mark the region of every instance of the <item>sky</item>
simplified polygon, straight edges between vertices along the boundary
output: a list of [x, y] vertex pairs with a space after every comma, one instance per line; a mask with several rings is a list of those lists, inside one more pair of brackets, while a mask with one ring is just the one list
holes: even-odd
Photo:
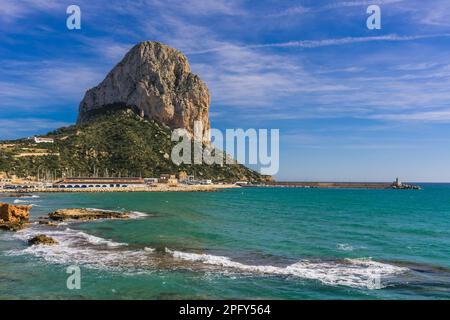
[[[275, 179], [282, 180], [323, 181], [391, 181], [398, 177], [403, 181], [448, 182], [450, 178], [450, 21], [447, 16], [450, 6], [449, 0], [327, 0], [267, 1], [221, 0], [170, 0], [106, 1], [0, 0], [0, 140], [40, 134], [76, 122], [78, 105], [87, 89], [96, 86], [134, 44], [147, 40], [159, 41], [178, 49], [188, 57], [192, 70], [206, 82], [212, 98], [210, 113], [212, 127], [223, 130], [227, 128], [280, 129], [280, 169]], [[66, 8], [73, 3], [81, 8], [81, 30], [69, 30], [66, 26]], [[366, 25], [368, 6], [373, 4], [381, 7], [381, 30], [369, 30]]]

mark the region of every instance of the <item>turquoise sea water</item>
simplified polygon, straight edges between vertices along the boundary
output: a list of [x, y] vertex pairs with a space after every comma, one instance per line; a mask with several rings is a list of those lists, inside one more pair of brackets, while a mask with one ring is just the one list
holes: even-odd
[[[450, 184], [425, 184], [423, 190], [367, 190], [268, 188], [241, 188], [209, 193], [109, 193], [39, 194], [33, 198], [0, 198], [0, 201], [35, 204], [31, 212], [33, 220], [59, 208], [75, 207], [94, 208], [135, 212], [135, 218], [128, 220], [107, 220], [84, 223], [72, 223], [52, 227], [37, 225], [17, 233], [0, 231], [0, 299], [232, 299], [450, 299]], [[29, 246], [25, 242], [33, 234], [46, 233], [61, 242], [57, 247]], [[71, 265], [79, 266], [81, 271], [81, 290], [68, 290], [66, 268]]]

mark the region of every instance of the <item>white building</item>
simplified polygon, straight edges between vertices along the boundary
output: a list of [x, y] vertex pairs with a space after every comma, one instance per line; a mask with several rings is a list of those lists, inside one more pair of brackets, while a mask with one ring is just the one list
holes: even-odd
[[54, 143], [54, 139], [52, 138], [46, 138], [38, 137], [34, 137], [34, 142], [37, 143]]
[[157, 184], [158, 182], [158, 178], [144, 178], [144, 182], [147, 184]]

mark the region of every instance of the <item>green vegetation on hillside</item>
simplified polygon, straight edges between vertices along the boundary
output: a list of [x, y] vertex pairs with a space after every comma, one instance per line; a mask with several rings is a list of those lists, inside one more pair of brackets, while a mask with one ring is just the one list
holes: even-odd
[[176, 174], [182, 170], [198, 178], [213, 179], [217, 181], [234, 181], [243, 179], [257, 181], [261, 179], [260, 174], [239, 164], [227, 165], [175, 165], [170, 158], [171, 151], [176, 142], [171, 142], [171, 130], [151, 120], [144, 120], [133, 113], [120, 112], [97, 118], [95, 122], [84, 125], [76, 125], [58, 129], [45, 135], [55, 139], [54, 143], [45, 143], [37, 144], [32, 140], [25, 139], [0, 142], [0, 171], [21, 177], [38, 177], [87, 176], [129, 176], [156, 177], [164, 173]]

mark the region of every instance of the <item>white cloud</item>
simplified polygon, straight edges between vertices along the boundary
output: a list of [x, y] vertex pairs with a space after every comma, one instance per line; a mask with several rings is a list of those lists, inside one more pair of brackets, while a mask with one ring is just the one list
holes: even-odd
[[147, 3], [161, 10], [167, 10], [167, 7], [171, 11], [183, 14], [198, 15], [213, 15], [217, 14], [234, 16], [235, 15], [242, 15], [246, 12], [239, 7], [239, 1], [227, 0], [185, 0], [181, 1], [175, 0], [147, 0]]
[[439, 64], [432, 62], [422, 62], [420, 63], [403, 64], [397, 65], [392, 67], [393, 70], [402, 71], [419, 71], [432, 69], [439, 66]]
[[441, 122], [450, 123], [450, 107], [445, 110], [434, 111], [418, 112], [409, 113], [393, 114], [380, 114], [372, 116], [370, 118], [379, 120], [400, 121], [404, 121], [437, 122]]
[[398, 3], [406, 1], [404, 0], [367, 0], [365, 1], [345, 1], [335, 2], [327, 4], [321, 6], [311, 7], [299, 6], [291, 7], [279, 13], [271, 15], [272, 16], [279, 17], [291, 15], [302, 14], [314, 13], [331, 10], [354, 7], [359, 7], [373, 5], [385, 5]]
[[[149, 0], [140, 2], [123, 3], [101, 17], [108, 21], [118, 13], [129, 15], [136, 27], [129, 30], [131, 37], [116, 37], [111, 35], [92, 39], [80, 35], [77, 39], [82, 43], [84, 52], [100, 57], [99, 61], [62, 63], [59, 59], [41, 64], [34, 63], [18, 68], [22, 73], [17, 75], [12, 68], [6, 72], [0, 67], [0, 80], [4, 85], [0, 92], [0, 107], [9, 107], [15, 103], [21, 107], [70, 102], [76, 108], [86, 89], [97, 84], [135, 42], [148, 39], [162, 41], [188, 54], [193, 71], [205, 80], [211, 91], [213, 103], [212, 112], [218, 117], [225, 117], [238, 110], [244, 119], [266, 119], [275, 118], [280, 120], [353, 116], [370, 118], [377, 112], [410, 112], [435, 108], [446, 108], [442, 104], [450, 99], [449, 84], [450, 71], [442, 67], [432, 72], [427, 72], [434, 66], [428, 62], [421, 61], [394, 63], [389, 59], [383, 68], [377, 65], [375, 71], [371, 69], [370, 60], [376, 56], [368, 53], [367, 58], [353, 57], [351, 64], [313, 65], [307, 59], [307, 54], [291, 53], [276, 48], [293, 48], [308, 49], [375, 42], [402, 42], [450, 36], [446, 33], [403, 36], [394, 34], [368, 37], [350, 37], [241, 45], [222, 30], [206, 24], [202, 20], [205, 15], [224, 15], [236, 17], [253, 17], [236, 1], [207, 2], [196, 0], [181, 2]], [[336, 7], [361, 6], [369, 1], [349, 1], [330, 4], [316, 10], [329, 10]], [[82, 2], [88, 15], [96, 11]], [[323, 57], [339, 58], [339, 54], [334, 53]], [[400, 1], [378, 1], [385, 4]]]
[[[56, 0], [21, 0], [17, 1], [7, 0], [0, 0], [0, 20], [9, 23], [14, 21], [17, 19], [22, 18], [30, 14], [43, 11], [46, 12], [50, 12], [60, 8], [62, 8], [62, 4]], [[65, 14], [65, 12], [62, 13]]]
[[71, 125], [72, 124], [62, 121], [54, 120], [50, 119], [32, 118], [19, 118], [17, 119], [0, 119], [0, 140], [10, 139], [14, 139], [20, 136], [29, 136], [37, 134], [43, 134], [55, 129], [62, 127]]
[[394, 34], [380, 36], [358, 37], [350, 37], [330, 39], [316, 40], [312, 40], [292, 41], [281, 43], [276, 43], [256, 45], [249, 46], [253, 48], [276, 47], [291, 47], [312, 48], [341, 45], [379, 41], [409, 41], [442, 37], [450, 37], [450, 33], [446, 33], [444, 34], [416, 35], [412, 36], [401, 36]]
[[[318, 40], [306, 40], [292, 41], [277, 43], [258, 44], [248, 45], [243, 45], [242, 47], [251, 49], [266, 48], [291, 48], [295, 47], [302, 48], [313, 48], [342, 45], [384, 41], [395, 42], [409, 41], [445, 37], [450, 37], [450, 33], [443, 33], [441, 34], [418, 35], [408, 36], [402, 36], [394, 34], [379, 36], [357, 37], [334, 38]], [[189, 54], [203, 54], [213, 52], [226, 50], [236, 45], [226, 44], [218, 47], [189, 52]]]
[[74, 62], [50, 61], [32, 61], [28, 62], [14, 61], [4, 61], [3, 67], [0, 67], [0, 108], [9, 108], [14, 107], [22, 109], [30, 109], [43, 106], [58, 105], [70, 102], [76, 108], [81, 100], [86, 90], [100, 82], [105, 75], [105, 71], [99, 69], [92, 66]]
[[192, 70], [197, 73], [205, 80], [209, 87], [213, 98], [213, 103], [236, 107], [243, 107], [255, 109], [263, 107], [270, 109], [279, 109], [284, 107], [284, 99], [304, 93], [335, 92], [349, 91], [351, 88], [345, 85], [314, 77], [311, 73], [305, 71], [301, 63], [290, 57], [265, 52], [261, 52], [243, 47], [228, 45], [226, 50], [218, 51], [209, 57], [207, 62], [193, 63]]
[[102, 57], [103, 61], [114, 64], [121, 60], [125, 55], [136, 43], [125, 43], [116, 41], [110, 38], [98, 38], [80, 37], [81, 42], [86, 46], [85, 48], [91, 52], [101, 57]]
[[416, 7], [414, 11], [418, 21], [424, 24], [433, 26], [442, 27], [446, 27], [450, 26], [450, 22], [448, 17], [448, 13], [450, 9], [450, 5], [449, 1], [445, 0], [433, 0], [435, 1], [428, 2], [426, 6]]

